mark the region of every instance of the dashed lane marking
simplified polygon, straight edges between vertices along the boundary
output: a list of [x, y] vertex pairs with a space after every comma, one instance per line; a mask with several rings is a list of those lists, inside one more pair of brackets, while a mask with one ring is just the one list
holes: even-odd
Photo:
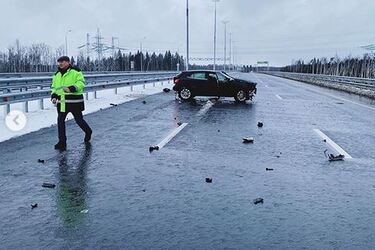
[[352, 157], [342, 148], [332, 140], [325, 134], [320, 130], [318, 129], [314, 129], [314, 133], [315, 131], [318, 135], [320, 137], [330, 146], [336, 151], [340, 154], [344, 155], [346, 159], [352, 159]]
[[155, 146], [158, 146], [160, 150], [161, 149], [167, 144], [180, 132], [188, 125], [188, 123], [184, 123], [182, 124], [178, 127], [174, 129], [171, 133], [158, 144]]

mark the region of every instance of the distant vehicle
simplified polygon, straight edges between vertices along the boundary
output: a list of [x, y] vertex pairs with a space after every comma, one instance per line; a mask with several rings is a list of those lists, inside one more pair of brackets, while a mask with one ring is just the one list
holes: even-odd
[[256, 93], [257, 90], [256, 83], [234, 78], [225, 73], [225, 72], [201, 70], [193, 71], [184, 71], [174, 77], [174, 84], [173, 90], [177, 92], [180, 98], [185, 101], [191, 100], [196, 96], [207, 96], [230, 97], [234, 97], [235, 101], [240, 102], [244, 102], [247, 100], [251, 100]]

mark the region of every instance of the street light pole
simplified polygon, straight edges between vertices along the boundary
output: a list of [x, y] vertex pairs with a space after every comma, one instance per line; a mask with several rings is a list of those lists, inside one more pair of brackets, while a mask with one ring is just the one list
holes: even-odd
[[229, 70], [231, 70], [232, 60], [232, 33], [229, 33]]
[[186, 40], [187, 38], [186, 44], [187, 48], [186, 57], [186, 70], [189, 70], [189, 0], [186, 0], [186, 19], [187, 27], [187, 31]]
[[69, 56], [68, 55], [68, 42], [67, 37], [68, 33], [72, 31], [71, 29], [70, 29], [66, 31], [65, 36], [65, 55]]
[[142, 45], [143, 40], [147, 39], [146, 38], [145, 36], [142, 41], [140, 43], [140, 55], [141, 59], [140, 57], [140, 62], [141, 66], [140, 64], [141, 68], [140, 66], [140, 71], [143, 71], [143, 52], [142, 54], [143, 45], [142, 47], [143, 43]]
[[224, 25], [224, 72], [226, 69], [226, 39], [227, 41], [226, 36], [226, 31], [227, 23], [230, 21], [222, 21], [222, 22]]
[[214, 61], [213, 70], [216, 70], [216, 23], [217, 7], [217, 2], [221, 1], [219, 0], [211, 0], [213, 1], [215, 5], [214, 16]]

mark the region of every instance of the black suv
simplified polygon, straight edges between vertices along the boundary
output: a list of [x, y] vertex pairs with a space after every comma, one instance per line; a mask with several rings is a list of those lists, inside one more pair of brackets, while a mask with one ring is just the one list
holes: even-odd
[[209, 96], [230, 97], [234, 97], [237, 102], [244, 102], [252, 99], [257, 90], [256, 87], [256, 83], [234, 78], [223, 72], [200, 70], [198, 71], [184, 71], [174, 77], [174, 84], [173, 90], [178, 92], [179, 97], [183, 100], [190, 100], [196, 96]]

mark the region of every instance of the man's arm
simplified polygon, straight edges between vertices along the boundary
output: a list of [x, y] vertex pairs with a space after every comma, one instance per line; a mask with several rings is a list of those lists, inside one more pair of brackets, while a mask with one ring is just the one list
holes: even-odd
[[52, 78], [51, 91], [51, 100], [59, 98], [58, 97], [58, 95], [54, 92], [56, 92], [55, 81], [55, 77]]
[[85, 86], [84, 79], [82, 72], [77, 72], [76, 82], [72, 85], [68, 87], [69, 91], [73, 93], [76, 92], [83, 92]]

